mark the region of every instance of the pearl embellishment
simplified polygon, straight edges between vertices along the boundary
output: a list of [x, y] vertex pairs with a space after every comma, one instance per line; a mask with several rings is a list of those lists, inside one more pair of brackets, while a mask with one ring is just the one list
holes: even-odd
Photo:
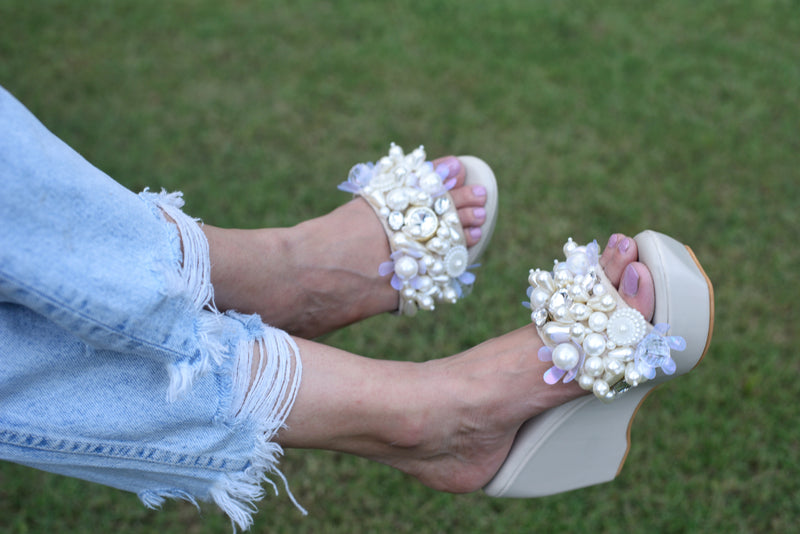
[[[645, 337], [652, 328], [638, 311], [618, 304], [614, 290], [607, 286], [598, 263], [599, 246], [595, 243], [581, 247], [569, 239], [563, 248], [567, 261], [556, 261], [552, 272], [531, 269], [529, 276], [531, 316], [544, 343], [550, 348], [553, 367], [549, 372], [548, 384], [563, 377], [565, 382], [575, 379], [582, 389], [593, 391], [596, 397], [607, 402], [642, 382], [655, 375], [654, 368], [659, 365], [668, 374], [674, 369], [674, 363], [667, 362], [669, 354], [663, 350], [668, 341], [661, 337], [647, 342]], [[645, 350], [640, 363], [637, 354]]]
[[554, 365], [560, 369], [565, 370], [569, 370], [576, 366], [580, 358], [580, 354], [576, 346], [570, 343], [564, 343], [557, 346], [553, 351], [552, 357]]
[[418, 309], [433, 310], [436, 302], [452, 303], [469, 290], [474, 277], [465, 275], [469, 262], [466, 241], [454, 202], [448, 193], [443, 178], [426, 158], [425, 149], [421, 146], [406, 155], [401, 147], [392, 143], [386, 156], [382, 157], [376, 164], [358, 164], [350, 171], [347, 181], [338, 188], [363, 197], [383, 221], [392, 251], [391, 261], [381, 266], [381, 273], [393, 271], [391, 283], [400, 293], [400, 312], [412, 316]]

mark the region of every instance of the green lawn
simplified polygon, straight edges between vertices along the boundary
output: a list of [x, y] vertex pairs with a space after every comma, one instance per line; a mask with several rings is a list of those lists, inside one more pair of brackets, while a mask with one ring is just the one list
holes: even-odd
[[[797, 424], [800, 362], [796, 355], [800, 254], [789, 238], [800, 229], [800, 5], [797, 1], [541, 2], [526, 0], [392, 2], [148, 0], [88, 1], [3, 0], [0, 4], [0, 81], [53, 131], [99, 167], [135, 191], [147, 186], [185, 191], [188, 212], [221, 226], [285, 226], [330, 210], [348, 198], [335, 189], [353, 163], [378, 158], [392, 140], [409, 147], [423, 142], [431, 155], [473, 153], [489, 161], [500, 179], [501, 218], [474, 295], [455, 308], [438, 310], [431, 321], [378, 317], [327, 337], [324, 342], [371, 356], [416, 359], [444, 356], [526, 323], [527, 313], [521, 306], [528, 268], [550, 263], [568, 234], [582, 241], [651, 227], [691, 244], [716, 286], [717, 323], [711, 351], [697, 371], [662, 388], [646, 402], [633, 426], [633, 446], [621, 476], [614, 483], [538, 500], [497, 500], [480, 495], [439, 494], [388, 468], [351, 457], [324, 452], [288, 451], [282, 465], [297, 498], [311, 513], [303, 519], [284, 495], [263, 500], [253, 532], [789, 532], [800, 518], [800, 431]], [[229, 522], [213, 507], [170, 502], [159, 513], [145, 509], [134, 495], [5, 463], [0, 465], [0, 532], [230, 532]]]

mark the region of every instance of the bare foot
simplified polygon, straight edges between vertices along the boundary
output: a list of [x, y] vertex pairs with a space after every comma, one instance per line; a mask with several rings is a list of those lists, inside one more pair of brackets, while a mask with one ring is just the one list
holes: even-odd
[[[328, 214], [284, 229], [238, 230], [222, 229], [207, 225], [203, 229], [210, 243], [212, 266], [211, 274], [217, 306], [221, 309], [233, 309], [246, 313], [258, 313], [265, 322], [300, 337], [312, 338], [376, 314], [396, 310], [398, 306], [398, 293], [389, 285], [389, 278], [378, 276], [378, 266], [389, 259], [390, 248], [382, 226], [372, 209], [362, 198], [356, 198]], [[451, 191], [469, 246], [476, 244], [481, 236], [482, 226], [486, 219], [486, 190], [480, 186], [465, 187], [465, 170], [457, 158], [450, 156], [436, 160], [433, 164], [450, 169], [447, 179], [456, 179], [456, 184]]]
[[[474, 491], [484, 486], [502, 465], [521, 425], [535, 415], [586, 393], [575, 384], [546, 385], [541, 377], [551, 364], [539, 361], [537, 354], [542, 343], [534, 326], [530, 325], [481, 344], [458, 355], [419, 364], [366, 359], [339, 352], [335, 357], [344, 359], [345, 371], [319, 353], [333, 349], [302, 343], [300, 347], [304, 363], [304, 375], [299, 396], [278, 441], [288, 447], [319, 447], [352, 453], [385, 463], [413, 476], [434, 489], [458, 493]], [[616, 233], [603, 253], [601, 262], [609, 277], [628, 303], [648, 317], [653, 314], [654, 288], [649, 271], [637, 262], [635, 242]], [[633, 268], [638, 276], [635, 281], [624, 277]]]

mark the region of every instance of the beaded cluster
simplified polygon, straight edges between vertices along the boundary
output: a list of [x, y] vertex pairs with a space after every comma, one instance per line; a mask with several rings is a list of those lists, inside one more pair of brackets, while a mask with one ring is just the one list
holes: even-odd
[[392, 274], [391, 285], [400, 292], [400, 313], [413, 316], [418, 309], [433, 310], [436, 302], [453, 302], [470, 290], [475, 278], [468, 270], [469, 264], [466, 242], [454, 203], [448, 193], [456, 181], [447, 179], [447, 169], [435, 169], [433, 163], [426, 161], [425, 148], [421, 146], [406, 155], [401, 147], [392, 143], [387, 154], [376, 163], [359, 163], [351, 169], [347, 181], [339, 185], [339, 189], [362, 196], [371, 205], [382, 222], [389, 238], [392, 253], [390, 259], [379, 267], [380, 276]]
[[566, 261], [555, 261], [551, 272], [538, 269], [530, 271], [528, 295], [532, 311], [531, 318], [546, 346], [539, 350], [539, 359], [554, 364], [544, 375], [545, 383], [554, 384], [563, 378], [565, 383], [576, 379], [582, 389], [593, 392], [597, 398], [609, 402], [632, 387], [654, 378], [656, 369], [660, 367], [665, 374], [674, 374], [676, 365], [670, 354], [670, 349], [683, 350], [686, 345], [684, 339], [677, 336], [666, 336], [669, 326], [661, 323], [652, 328], [639, 311], [625, 305], [607, 283], [603, 283], [604, 276], [598, 263], [599, 247], [596, 242], [581, 247], [569, 238], [563, 248]]

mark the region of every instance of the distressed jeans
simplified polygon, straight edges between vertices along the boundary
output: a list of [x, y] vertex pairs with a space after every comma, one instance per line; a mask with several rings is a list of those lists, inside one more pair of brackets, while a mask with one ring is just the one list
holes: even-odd
[[0, 459], [135, 492], [147, 506], [156, 507], [167, 497], [216, 502], [239, 527], [247, 528], [264, 482], [286, 481], [276, 466], [282, 449], [271, 441], [291, 409], [302, 376], [298, 348], [287, 334], [264, 324], [258, 316], [216, 311], [213, 302], [208, 245], [197, 221], [183, 213], [181, 193], [132, 193], [98, 170], [50, 132], [8, 92], [0, 86]]

